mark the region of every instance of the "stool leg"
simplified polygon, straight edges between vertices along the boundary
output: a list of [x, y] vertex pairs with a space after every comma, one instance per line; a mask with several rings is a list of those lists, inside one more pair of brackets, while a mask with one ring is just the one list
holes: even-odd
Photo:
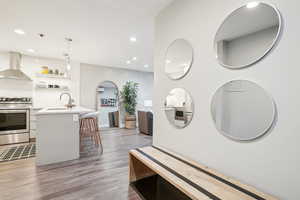
[[100, 134], [97, 134], [98, 140], [100, 144], [101, 148], [101, 154], [103, 154], [103, 147], [101, 139]]
[[98, 134], [96, 134], [96, 137], [98, 148], [100, 144], [100, 142]]
[[94, 135], [93, 136], [95, 143], [96, 147], [99, 147], [98, 139], [96, 134]]
[[93, 145], [96, 145], [95, 139], [93, 135], [92, 134], [91, 138]]

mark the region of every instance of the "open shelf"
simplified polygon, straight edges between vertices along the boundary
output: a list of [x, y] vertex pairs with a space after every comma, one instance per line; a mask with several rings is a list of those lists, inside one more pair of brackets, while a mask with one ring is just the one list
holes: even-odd
[[[36, 83], [35, 86], [36, 89], [47, 90], [56, 90], [69, 91], [70, 89], [70, 87], [66, 85], [51, 84], [47, 83], [42, 84]], [[51, 85], [52, 87], [49, 86]]]
[[36, 76], [40, 78], [48, 78], [63, 79], [67, 79], [67, 80], [71, 78], [68, 76], [67, 77], [59, 75], [51, 74], [46, 74], [36, 73]]
[[70, 89], [68, 88], [46, 88], [40, 87], [36, 87], [36, 89], [43, 90], [57, 90], [66, 91], [70, 91]]

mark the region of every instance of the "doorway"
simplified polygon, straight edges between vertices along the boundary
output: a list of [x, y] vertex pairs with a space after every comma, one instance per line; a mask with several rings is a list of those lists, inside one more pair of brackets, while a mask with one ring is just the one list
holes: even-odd
[[119, 100], [119, 90], [117, 86], [114, 82], [110, 81], [103, 81], [97, 86], [96, 93], [96, 109], [99, 113], [99, 125], [101, 130], [119, 128], [120, 126], [120, 121]]

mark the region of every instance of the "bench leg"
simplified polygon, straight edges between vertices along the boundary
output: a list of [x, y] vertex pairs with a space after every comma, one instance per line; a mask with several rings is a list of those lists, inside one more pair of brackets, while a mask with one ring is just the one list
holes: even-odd
[[141, 179], [146, 178], [157, 174], [149, 168], [140, 161], [137, 159], [130, 153], [129, 156], [129, 165], [130, 169], [129, 174], [129, 179], [130, 183], [137, 181]]

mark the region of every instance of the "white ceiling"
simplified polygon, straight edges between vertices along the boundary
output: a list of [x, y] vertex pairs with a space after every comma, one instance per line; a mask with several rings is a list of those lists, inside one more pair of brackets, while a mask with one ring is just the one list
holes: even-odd
[[[4, 0], [0, 2], [1, 11], [0, 14], [0, 51], [19, 51], [25, 54], [46, 57], [61, 58], [67, 47], [64, 38], [69, 37], [73, 38], [71, 58], [73, 60], [85, 63], [125, 68], [136, 70], [148, 71], [152, 71], [153, 59], [154, 37], [154, 18], [159, 12], [163, 8], [173, 0], [47, 0], [27, 0], [23, 1], [17, 0]], [[22, 29], [27, 33], [24, 35], [18, 35], [14, 33], [14, 29]], [[125, 62], [132, 58], [137, 56], [138, 60], [129, 65]], [[137, 42], [133, 43], [128, 40], [133, 36], [137, 38]], [[38, 38], [38, 33], [44, 33], [46, 36], [42, 39]], [[36, 53], [29, 53], [26, 49], [34, 49]], [[149, 68], [144, 68], [145, 63], [149, 65]]]

